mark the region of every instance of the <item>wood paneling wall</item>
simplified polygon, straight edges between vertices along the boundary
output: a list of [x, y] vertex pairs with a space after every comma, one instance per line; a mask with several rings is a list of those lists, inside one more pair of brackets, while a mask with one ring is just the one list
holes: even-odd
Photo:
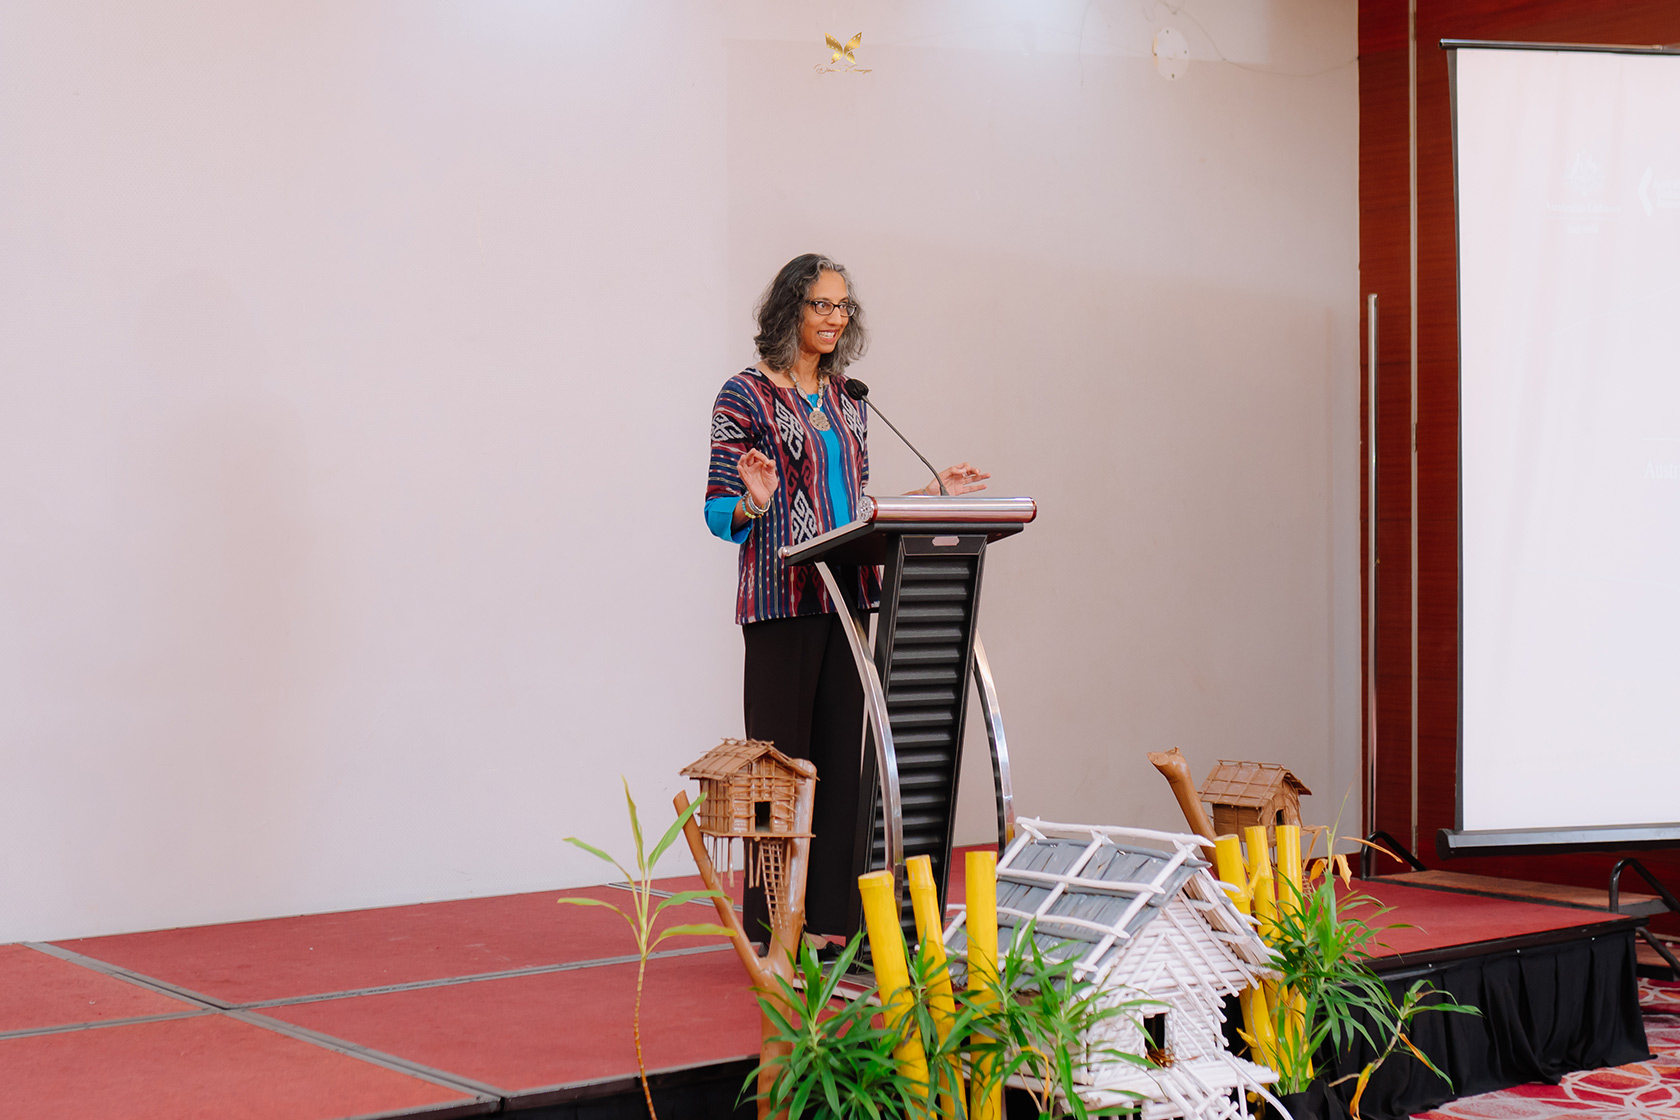
[[[1416, 0], [1417, 294], [1417, 587], [1411, 580], [1411, 323], [1410, 132], [1407, 0], [1360, 0], [1360, 238], [1362, 290], [1379, 296], [1377, 558], [1376, 629], [1375, 816], [1366, 824], [1406, 841], [1415, 832], [1423, 861], [1435, 867], [1435, 831], [1454, 825], [1458, 726], [1458, 357], [1455, 212], [1447, 57], [1439, 42], [1446, 38], [1608, 44], [1680, 43], [1680, 4], [1670, 0], [1598, 4], [1564, 0]], [[1616, 855], [1576, 854], [1454, 860], [1452, 870], [1602, 886]], [[1417, 601], [1417, 791], [1415, 823], [1412, 802], [1412, 604]], [[1633, 852], [1672, 886], [1680, 886], [1680, 852]]]

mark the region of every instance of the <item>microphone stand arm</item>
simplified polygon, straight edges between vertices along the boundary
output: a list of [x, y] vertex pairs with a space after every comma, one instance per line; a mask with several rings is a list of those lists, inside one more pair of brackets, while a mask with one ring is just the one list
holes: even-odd
[[877, 406], [870, 402], [870, 406], [873, 410], [930, 471], [942, 497], [950, 495], [938, 472], [931, 464], [896, 427]]

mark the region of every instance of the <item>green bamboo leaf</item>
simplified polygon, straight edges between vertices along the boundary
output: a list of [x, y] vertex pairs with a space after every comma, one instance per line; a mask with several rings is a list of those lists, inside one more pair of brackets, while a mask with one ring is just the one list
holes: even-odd
[[560, 904], [583, 906], [603, 907], [615, 913], [623, 919], [630, 928], [633, 935], [639, 932], [634, 921], [619, 907], [611, 903], [600, 900], [581, 897], [563, 897], [556, 900]]
[[[1056, 1064], [1061, 1086], [1071, 1088], [1074, 1082], [1071, 1059], [1065, 1048], [1058, 1048], [1056, 1055]], [[1075, 1091], [1068, 1095], [1067, 1103], [1072, 1107], [1077, 1120], [1086, 1120], [1086, 1112], [1082, 1100]]]
[[762, 1011], [766, 1017], [770, 1019], [778, 1032], [778, 1036], [784, 1040], [797, 1035], [797, 1029], [791, 1025], [773, 1001], [761, 995], [758, 1000]]
[[[825, 1006], [833, 997], [836, 988], [841, 979], [849, 970], [861, 947], [863, 937], [854, 935], [839, 955], [821, 987], [821, 1006]], [[809, 955], [813, 967], [817, 967], [817, 959], [806, 945], [803, 951]], [[875, 989], [871, 984], [871, 993]]]
[[652, 942], [652, 947], [656, 947], [668, 937], [677, 936], [710, 936], [733, 937], [732, 931], [714, 923], [692, 923], [671, 926], [660, 933]]
[[621, 775], [621, 780], [624, 789], [634, 840], [638, 869], [642, 871], [645, 879], [648, 865], [644, 857], [644, 849], [643, 838], [636, 806], [631, 794], [627, 779]]
[[556, 899], [557, 903], [582, 906], [603, 907], [618, 913], [621, 917], [625, 916], [622, 910], [616, 905], [607, 901], [584, 897], [567, 896]]
[[600, 849], [589, 844], [576, 837], [565, 837], [565, 842], [572, 844], [611, 864], [628, 880], [632, 878], [624, 868], [614, 857]]
[[676, 893], [660, 902], [652, 911], [655, 916], [670, 907], [689, 903], [704, 899], [728, 898], [723, 892], [710, 890], [689, 890]]

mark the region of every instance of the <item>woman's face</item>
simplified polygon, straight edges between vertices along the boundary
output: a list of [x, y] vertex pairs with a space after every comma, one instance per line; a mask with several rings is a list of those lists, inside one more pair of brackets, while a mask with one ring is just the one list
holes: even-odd
[[848, 300], [848, 290], [845, 281], [837, 272], [824, 270], [820, 274], [807, 292], [800, 332], [800, 348], [807, 353], [825, 354], [833, 351], [848, 322], [848, 318], [836, 306], [831, 308], [827, 315], [819, 315], [811, 301], [825, 300], [834, 305]]

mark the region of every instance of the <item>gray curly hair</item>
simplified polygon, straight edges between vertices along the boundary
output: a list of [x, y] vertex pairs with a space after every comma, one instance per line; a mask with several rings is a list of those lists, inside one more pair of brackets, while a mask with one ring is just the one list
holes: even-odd
[[773, 369], [784, 371], [792, 367], [799, 354], [800, 329], [810, 288], [824, 271], [832, 271], [845, 280], [854, 310], [833, 351], [820, 356], [817, 370], [822, 374], [841, 374], [851, 362], [861, 357], [867, 348], [867, 333], [856, 289], [846, 268], [831, 258], [817, 254], [803, 254], [785, 264], [762, 294], [756, 313], [759, 331], [754, 340], [760, 357]]

